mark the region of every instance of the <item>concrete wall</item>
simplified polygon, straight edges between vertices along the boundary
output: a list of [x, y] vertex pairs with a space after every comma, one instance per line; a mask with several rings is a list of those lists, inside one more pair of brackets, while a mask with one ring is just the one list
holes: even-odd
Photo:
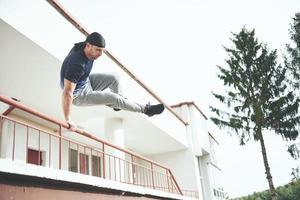
[[171, 169], [172, 172], [175, 177], [176, 180], [181, 188], [187, 190], [197, 191], [199, 190], [198, 181], [198, 177], [196, 173], [196, 169], [194, 163], [194, 157], [191, 151], [192, 150], [187, 149], [186, 150], [171, 152], [163, 154], [155, 155], [148, 155], [147, 157], [156, 161], [157, 162], [161, 163]]
[[192, 134], [193, 142], [194, 152], [196, 156], [200, 156], [203, 154], [203, 150], [208, 153], [210, 152], [210, 146], [208, 134], [207, 124], [206, 120], [203, 116], [194, 106], [195, 105], [189, 105], [190, 125], [191, 123], [192, 130]]

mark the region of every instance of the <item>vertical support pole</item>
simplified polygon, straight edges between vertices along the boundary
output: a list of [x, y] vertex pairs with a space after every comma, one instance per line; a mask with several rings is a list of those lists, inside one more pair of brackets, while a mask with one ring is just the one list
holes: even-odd
[[12, 122], [14, 123], [13, 132], [13, 143], [12, 156], [12, 160], [14, 160], [14, 155], [15, 157], [14, 153], [15, 155], [15, 136], [16, 122]]
[[80, 156], [78, 155], [80, 155], [79, 150], [79, 145], [77, 142], [77, 173], [80, 173], [80, 162], [81, 164], [80, 160]]
[[166, 169], [166, 173], [167, 183], [167, 190], [170, 192], [169, 180], [168, 169]]
[[119, 174], [120, 182], [122, 182], [122, 178], [121, 169], [121, 159], [119, 158], [118, 157], [119, 161]]
[[[90, 164], [91, 168], [90, 175], [93, 175], [93, 156], [92, 149], [90, 146], [90, 154], [91, 166]], [[88, 160], [89, 160], [89, 159], [88, 158]]]
[[153, 163], [151, 163], [151, 167], [152, 181], [152, 186], [154, 190], [155, 188], [154, 175], [153, 167]]
[[61, 171], [61, 158], [62, 160], [61, 152], [62, 138], [61, 139], [62, 135], [62, 127], [63, 126], [59, 125], [59, 168]]
[[117, 172], [116, 165], [116, 158], [117, 157], [113, 156], [114, 160], [114, 177], [116, 182], [117, 178], [117, 175], [116, 170]]
[[130, 162], [126, 161], [127, 166], [127, 170], [128, 174], [127, 175], [127, 179], [126, 183], [130, 183], [130, 168], [129, 170], [130, 166]]
[[27, 124], [26, 129], [26, 163], [28, 163], [28, 148], [29, 134], [29, 128]]
[[51, 168], [51, 138], [52, 140], [50, 133], [49, 135], [49, 168]]
[[68, 146], [68, 168], [70, 172], [71, 170], [71, 143], [69, 139]]
[[109, 157], [108, 161], [108, 165], [109, 169], [108, 168], [109, 174], [109, 180], [111, 180], [111, 160], [110, 162], [111, 157], [108, 153], [108, 159]]
[[38, 130], [38, 165], [41, 165], [41, 157], [40, 144], [40, 130]]
[[[2, 145], [1, 143], [2, 139], [1, 141], [3, 131], [3, 127], [4, 119], [0, 113], [0, 153], [1, 151], [1, 147]], [[0, 159], [1, 157], [1, 152], [0, 154]]]
[[132, 180], [133, 186], [135, 184], [134, 175], [134, 163], [133, 156], [131, 153], [131, 158], [132, 172]]
[[83, 163], [85, 164], [84, 169], [85, 169], [84, 174], [88, 175], [87, 174], [88, 169], [86, 168], [87, 164], [88, 160], [87, 162], [86, 156], [87, 158], [86, 151], [86, 146], [82, 146], [84, 147], [84, 157], [83, 157], [85, 162]]
[[106, 170], [105, 163], [106, 165], [105, 160], [106, 162], [105, 157], [105, 152], [104, 154], [105, 150], [105, 146], [103, 142], [102, 145], [103, 159], [102, 157], [103, 161], [103, 167], [102, 165], [103, 171], [103, 177], [105, 180], [106, 177], [106, 175], [105, 170]]

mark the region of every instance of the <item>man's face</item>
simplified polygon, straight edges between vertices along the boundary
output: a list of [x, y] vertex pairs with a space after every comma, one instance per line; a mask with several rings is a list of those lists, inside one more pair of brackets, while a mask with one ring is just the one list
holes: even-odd
[[87, 57], [91, 60], [95, 60], [101, 56], [103, 52], [104, 49], [91, 44], [87, 43], [85, 49], [86, 47], [86, 51], [85, 52]]

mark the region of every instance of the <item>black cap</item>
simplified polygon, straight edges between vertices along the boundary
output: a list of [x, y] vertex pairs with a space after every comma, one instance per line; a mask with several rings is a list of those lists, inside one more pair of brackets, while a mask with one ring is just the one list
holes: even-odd
[[105, 48], [105, 41], [102, 35], [96, 32], [94, 32], [89, 35], [87, 37], [85, 42], [87, 42], [91, 44], [101, 48]]

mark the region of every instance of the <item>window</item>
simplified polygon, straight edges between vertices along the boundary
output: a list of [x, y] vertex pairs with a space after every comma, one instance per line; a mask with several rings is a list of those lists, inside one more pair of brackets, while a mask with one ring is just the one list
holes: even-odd
[[70, 149], [70, 163], [69, 170], [73, 172], [78, 172], [78, 151], [73, 149]]
[[27, 149], [27, 163], [38, 165], [45, 165], [45, 161], [44, 163], [45, 158], [43, 157], [45, 157], [45, 153], [44, 152], [31, 149]]
[[80, 153], [80, 173], [85, 174], [89, 174], [89, 156], [84, 154]]
[[101, 174], [102, 170], [101, 161], [101, 157], [95, 156], [93, 154], [92, 159], [92, 175], [95, 176], [102, 177], [102, 172]]
[[[80, 152], [78, 157], [78, 150], [70, 149], [70, 163], [69, 170], [73, 172], [79, 172], [83, 174], [89, 174], [89, 156], [85, 154], [81, 153]], [[79, 163], [78, 161], [79, 158]]]

